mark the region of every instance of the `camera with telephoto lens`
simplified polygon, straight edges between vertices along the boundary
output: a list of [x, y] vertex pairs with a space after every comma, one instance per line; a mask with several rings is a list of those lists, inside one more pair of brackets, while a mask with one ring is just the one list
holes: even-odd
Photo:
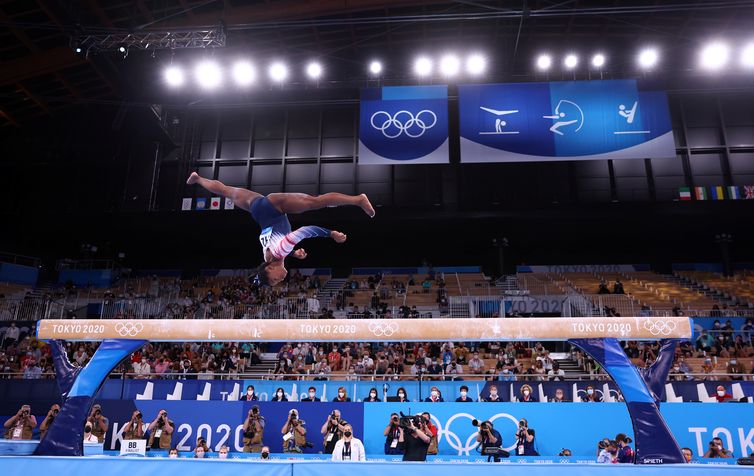
[[[412, 432], [415, 429], [421, 427], [423, 420], [422, 415], [406, 415], [400, 412], [399, 426], [406, 431]], [[413, 428], [411, 427], [413, 423]]]
[[475, 427], [479, 427], [481, 432], [482, 431], [486, 431], [490, 430], [490, 428], [489, 424], [485, 421], [481, 422], [477, 419], [473, 419], [471, 424]]

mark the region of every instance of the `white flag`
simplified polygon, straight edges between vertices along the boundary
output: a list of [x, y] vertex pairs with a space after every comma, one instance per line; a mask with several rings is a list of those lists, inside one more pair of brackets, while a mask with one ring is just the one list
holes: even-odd
[[192, 207], [192, 198], [183, 198], [182, 203], [182, 211], [190, 211]]
[[226, 197], [225, 200], [225, 210], [230, 210], [234, 209], [234, 203], [232, 199]]
[[220, 197], [212, 197], [211, 200], [210, 205], [210, 209], [213, 210], [219, 210], [220, 208]]

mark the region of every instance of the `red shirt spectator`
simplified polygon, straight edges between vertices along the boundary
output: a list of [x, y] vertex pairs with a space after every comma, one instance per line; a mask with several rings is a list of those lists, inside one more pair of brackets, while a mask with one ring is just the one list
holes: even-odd
[[728, 400], [734, 399], [733, 398], [733, 396], [727, 393], [724, 387], [725, 386], [719, 385], [716, 390], [716, 392], [715, 399], [716, 397], [718, 403], [722, 403]]

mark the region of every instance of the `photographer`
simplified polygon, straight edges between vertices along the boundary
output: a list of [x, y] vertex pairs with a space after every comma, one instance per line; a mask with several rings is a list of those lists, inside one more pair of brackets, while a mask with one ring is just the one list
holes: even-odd
[[172, 446], [172, 436], [174, 429], [174, 422], [168, 419], [168, 415], [166, 410], [163, 409], [159, 411], [157, 416], [149, 426], [150, 436], [148, 442], [147, 447], [153, 449], [170, 449]]
[[733, 454], [729, 451], [724, 448], [723, 445], [722, 439], [718, 437], [714, 437], [709, 443], [709, 447], [708, 451], [704, 454], [703, 458], [733, 458]]
[[516, 447], [516, 454], [520, 456], [539, 456], [539, 454], [536, 450], [535, 437], [535, 430], [528, 428], [528, 421], [522, 418], [519, 422], [519, 427], [516, 436], [517, 440]]
[[430, 436], [430, 443], [427, 452], [428, 455], [437, 455], [439, 450], [438, 443], [438, 428], [433, 424], [431, 420], [431, 416], [429, 412], [423, 412], [421, 415], [426, 428], [425, 432]]
[[123, 433], [123, 439], [127, 440], [144, 439], [144, 430], [143, 428], [142, 413], [137, 410], [133, 412], [131, 420], [124, 426]]
[[341, 437], [345, 422], [341, 420], [341, 413], [336, 408], [328, 417], [322, 426], [321, 432], [324, 436], [324, 454], [332, 454], [336, 444]]
[[404, 453], [404, 445], [400, 443], [403, 431], [399, 424], [400, 421], [397, 413], [392, 413], [389, 424], [386, 427], [383, 433], [386, 438], [384, 446], [384, 453], [387, 455], [398, 455]]
[[18, 412], [4, 423], [4, 427], [6, 431], [5, 436], [6, 439], [15, 440], [32, 440], [32, 430], [36, 427], [37, 423], [35, 416], [31, 414], [30, 407], [29, 405], [22, 405]]
[[54, 421], [58, 414], [60, 410], [60, 406], [57, 404], [53, 404], [47, 414], [45, 418], [40, 425], [40, 440], [43, 438], [47, 431]]
[[254, 405], [248, 413], [243, 425], [243, 452], [248, 453], [260, 453], [263, 446], [263, 434], [265, 426], [265, 419], [260, 414], [259, 406]]
[[307, 447], [305, 421], [298, 419], [298, 412], [294, 409], [292, 409], [281, 431], [283, 435], [283, 452], [290, 453], [288, 452], [302, 453], [302, 447]]
[[366, 461], [365, 454], [365, 449], [363, 443], [357, 438], [353, 437], [353, 430], [350, 424], [345, 424], [343, 427], [343, 438], [337, 442], [332, 453], [332, 461]]
[[430, 434], [422, 417], [418, 416], [406, 417], [400, 423], [402, 430], [398, 441], [404, 445], [404, 450], [403, 461], [426, 461], [427, 452], [431, 439]]
[[[502, 448], [502, 438], [499, 432], [495, 430], [492, 422], [486, 421], [479, 423], [476, 419], [471, 423], [479, 427], [476, 438], [476, 442], [480, 443], [482, 456], [483, 455], [487, 454], [487, 448]], [[495, 462], [500, 462], [500, 455], [496, 454], [494, 455], [488, 455], [488, 460], [493, 457]]]
[[92, 411], [87, 421], [91, 423], [92, 427], [92, 435], [97, 438], [98, 443], [103, 443], [109, 426], [109, 420], [102, 415], [101, 407], [98, 403], [92, 407]]

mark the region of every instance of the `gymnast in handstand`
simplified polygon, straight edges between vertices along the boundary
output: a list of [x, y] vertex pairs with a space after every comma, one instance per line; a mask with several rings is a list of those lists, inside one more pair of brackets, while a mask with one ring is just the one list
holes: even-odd
[[252, 217], [261, 227], [259, 239], [263, 249], [264, 262], [256, 269], [256, 280], [259, 284], [274, 286], [283, 280], [288, 275], [283, 260], [291, 253], [295, 258], [304, 259], [307, 255], [305, 250], [301, 248], [293, 251], [294, 246], [304, 239], [318, 237], [328, 237], [339, 243], [345, 242], [347, 237], [344, 233], [315, 226], [304, 226], [292, 231], [287, 214], [297, 214], [316, 209], [349, 205], [358, 206], [370, 217], [374, 217], [375, 211], [366, 195], [351, 196], [333, 192], [317, 196], [312, 196], [301, 193], [273, 193], [266, 196], [250, 190], [228, 186], [219, 181], [204, 178], [193, 172], [187, 180], [187, 184], [197, 184], [215, 194], [231, 199], [235, 206], [251, 213]]

